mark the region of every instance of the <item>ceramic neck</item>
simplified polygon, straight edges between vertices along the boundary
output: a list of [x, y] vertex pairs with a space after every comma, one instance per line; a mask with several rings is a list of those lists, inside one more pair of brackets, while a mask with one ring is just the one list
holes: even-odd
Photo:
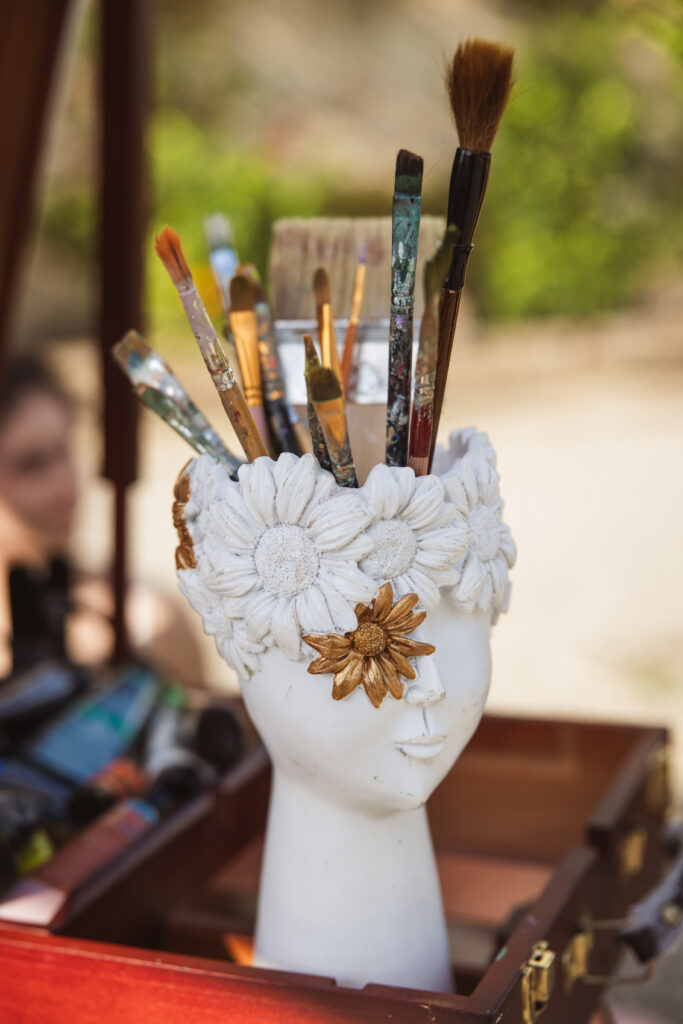
[[363, 811], [353, 806], [334, 804], [276, 770], [274, 776], [261, 881], [256, 938], [255, 965], [329, 976], [331, 964], [338, 984], [354, 987], [375, 983], [440, 991], [452, 991], [452, 976], [440, 890], [425, 808], [382, 814]]

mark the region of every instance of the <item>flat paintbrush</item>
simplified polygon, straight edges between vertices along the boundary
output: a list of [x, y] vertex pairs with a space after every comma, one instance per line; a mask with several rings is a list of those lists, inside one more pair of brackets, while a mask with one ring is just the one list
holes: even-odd
[[331, 302], [331, 293], [328, 273], [322, 266], [315, 271], [313, 282], [315, 297], [321, 349], [321, 358], [323, 366], [332, 369], [339, 379], [341, 377], [341, 370], [338, 353]]
[[130, 330], [111, 349], [114, 358], [128, 378], [139, 400], [161, 418], [200, 454], [207, 454], [228, 467], [231, 473], [236, 471], [242, 463], [229, 452], [204, 416], [186, 392], [164, 358], [148, 345], [144, 338], [134, 330]]
[[457, 236], [457, 228], [449, 226], [436, 252], [424, 264], [424, 309], [420, 327], [419, 341], [414, 376], [414, 385], [409, 447], [409, 464], [417, 476], [425, 475], [428, 471], [432, 434], [434, 390], [438, 352], [438, 299], [451, 261], [453, 245]]
[[264, 403], [270, 427], [271, 438], [278, 452], [287, 451], [301, 456], [302, 450], [294, 425], [299, 422], [296, 413], [286, 402], [286, 394], [278, 352], [275, 342], [271, 312], [256, 268], [250, 263], [239, 268], [239, 272], [247, 276], [253, 285], [254, 305], [258, 328], [258, 347]]
[[323, 433], [312, 402], [310, 380], [313, 373], [322, 367], [311, 335], [305, 334], [303, 338], [304, 342], [306, 359], [305, 366], [305, 376], [307, 392], [307, 416], [311, 435], [313, 452], [318, 462], [323, 469], [332, 471], [332, 465]]
[[364, 245], [359, 258], [355, 274], [348, 328], [347, 328], [341, 363], [341, 381], [345, 396], [348, 394], [354, 358], [354, 351], [363, 299], [365, 282], [367, 258], [367, 249]]
[[421, 157], [401, 149], [397, 155], [392, 217], [391, 305], [390, 316], [386, 446], [386, 464], [392, 466], [406, 466], [408, 459], [409, 427], [415, 281], [420, 220], [423, 161]]
[[237, 273], [230, 282], [230, 307], [229, 320], [236, 347], [243, 383], [244, 394], [254, 420], [264, 441], [268, 436], [268, 428], [264, 409], [259, 352], [258, 322], [254, 307], [254, 292], [252, 282], [245, 276]]
[[323, 433], [335, 479], [340, 486], [357, 487], [358, 483], [350, 446], [344, 399], [339, 379], [332, 369], [323, 367], [311, 371], [307, 378], [310, 388], [311, 400]]
[[440, 296], [439, 319], [439, 353], [435, 386], [434, 415], [430, 461], [431, 465], [443, 402], [460, 300], [473, 238], [487, 185], [491, 156], [490, 151], [503, 113], [509, 98], [512, 81], [513, 49], [475, 38], [462, 44], [456, 50], [448, 71], [446, 85], [460, 143], [455, 155], [450, 182], [447, 221], [458, 229], [458, 235], [449, 272]]
[[268, 454], [265, 444], [254, 422], [243, 394], [220, 344], [218, 337], [195, 286], [189, 266], [184, 256], [178, 235], [169, 227], [165, 227], [155, 239], [155, 248], [175, 286], [205, 363], [241, 446], [248, 461]]

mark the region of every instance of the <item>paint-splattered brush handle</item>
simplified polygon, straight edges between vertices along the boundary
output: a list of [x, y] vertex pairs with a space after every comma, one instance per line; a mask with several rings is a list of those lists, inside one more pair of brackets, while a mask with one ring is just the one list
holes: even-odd
[[386, 463], [391, 466], [407, 465], [408, 449], [413, 329], [415, 278], [417, 258], [421, 200], [419, 196], [399, 195], [394, 195], [392, 221], [392, 266], [387, 411]]
[[434, 308], [425, 311], [421, 322], [418, 352], [415, 369], [415, 381], [409, 443], [409, 464], [418, 476], [428, 472], [433, 420], [433, 407], [438, 345], [438, 317]]
[[287, 405], [281, 367], [273, 335], [271, 318], [267, 303], [261, 302], [255, 304], [258, 328], [258, 343], [264, 403], [271, 428], [271, 432], [279, 450], [301, 455], [302, 451], [294, 429], [294, 424], [297, 420], [296, 414]]

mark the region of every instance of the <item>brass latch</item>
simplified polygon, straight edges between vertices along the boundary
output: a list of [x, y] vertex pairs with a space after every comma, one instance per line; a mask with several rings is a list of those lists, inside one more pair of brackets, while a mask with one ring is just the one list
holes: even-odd
[[540, 941], [534, 945], [532, 954], [522, 969], [521, 986], [523, 1019], [525, 1024], [533, 1024], [545, 1008], [549, 1000], [554, 981], [555, 953], [549, 949], [547, 941]]
[[645, 861], [645, 855], [648, 839], [647, 830], [641, 826], [637, 826], [629, 831], [620, 841], [617, 852], [622, 876], [628, 878], [639, 874], [643, 869]]
[[589, 973], [588, 969], [589, 955], [594, 943], [594, 937], [592, 931], [584, 930], [574, 933], [562, 955], [563, 977], [565, 991], [569, 991], [577, 980], [585, 978]]

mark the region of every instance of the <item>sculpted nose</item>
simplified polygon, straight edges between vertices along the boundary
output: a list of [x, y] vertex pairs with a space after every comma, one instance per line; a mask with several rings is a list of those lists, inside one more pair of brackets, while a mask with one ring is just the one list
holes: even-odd
[[428, 706], [443, 700], [446, 695], [444, 685], [440, 675], [433, 654], [425, 657], [416, 658], [416, 679], [408, 683], [407, 689], [404, 698], [408, 704], [419, 706]]

